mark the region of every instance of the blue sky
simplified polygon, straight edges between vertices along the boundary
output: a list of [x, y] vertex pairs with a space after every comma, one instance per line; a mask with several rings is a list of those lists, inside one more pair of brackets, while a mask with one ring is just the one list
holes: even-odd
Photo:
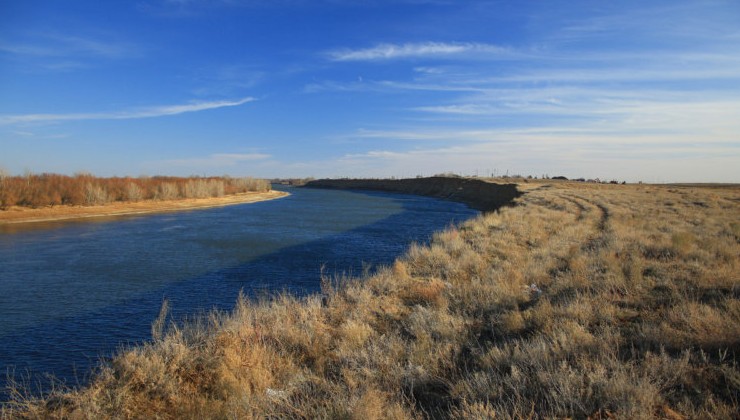
[[736, 1], [616, 1], [274, 0], [0, 1], [0, 167], [11, 173], [88, 171], [100, 176], [151, 175], [246, 175], [266, 177], [416, 176], [440, 173], [552, 175], [654, 182], [740, 182], [740, 3]]

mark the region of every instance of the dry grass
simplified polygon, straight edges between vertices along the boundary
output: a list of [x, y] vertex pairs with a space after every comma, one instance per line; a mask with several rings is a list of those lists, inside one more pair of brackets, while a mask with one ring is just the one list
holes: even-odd
[[740, 189], [723, 188], [593, 185], [558, 182], [526, 185], [528, 192], [515, 207], [485, 215], [436, 235], [429, 247], [414, 246], [391, 266], [366, 279], [327, 279], [323, 295], [297, 298], [287, 296], [256, 302], [240, 299], [232, 313], [217, 313], [197, 323], [154, 330], [152, 343], [124, 352], [101, 369], [86, 389], [57, 391], [40, 399], [21, 395], [3, 406], [2, 418], [425, 418], [737, 418], [740, 411], [740, 371], [736, 362], [740, 348]]

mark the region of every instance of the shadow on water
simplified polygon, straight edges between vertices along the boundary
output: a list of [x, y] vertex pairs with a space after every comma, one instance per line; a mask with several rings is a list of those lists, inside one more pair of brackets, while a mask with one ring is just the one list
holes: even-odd
[[[427, 242], [433, 233], [455, 223], [468, 219], [478, 213], [458, 203], [441, 202], [433, 199], [392, 194], [393, 199], [401, 202], [402, 210], [380, 220], [315, 240], [292, 245], [247, 261], [175, 281], [129, 295], [113, 304], [34, 324], [29, 327], [0, 336], [0, 367], [4, 370], [13, 365], [15, 378], [30, 377], [35, 392], [48, 390], [48, 381], [38, 373], [51, 370], [54, 376], [69, 386], [84, 384], [91, 367], [95, 366], [100, 358], [108, 356], [122, 346], [135, 345], [149, 338], [151, 322], [156, 318], [163, 299], [169, 300], [173, 319], [179, 320], [212, 309], [232, 309], [241, 289], [249, 296], [285, 291], [299, 296], [320, 291], [321, 275], [361, 274], [368, 266], [377, 267], [389, 264], [406, 250], [411, 242]], [[384, 193], [362, 192], [368, 196], [390, 197]], [[4, 389], [6, 377], [0, 378], [0, 384]], [[0, 402], [8, 396], [0, 394]]]

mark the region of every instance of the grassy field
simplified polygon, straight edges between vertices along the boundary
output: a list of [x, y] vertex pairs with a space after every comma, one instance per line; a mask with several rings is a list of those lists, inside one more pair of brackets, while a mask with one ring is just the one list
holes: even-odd
[[737, 418], [740, 411], [740, 370], [737, 365], [740, 348], [740, 189], [693, 186], [603, 185], [562, 182], [530, 182], [519, 185], [526, 193], [514, 205], [436, 234], [429, 247], [414, 246], [391, 266], [368, 278], [326, 279], [323, 294], [300, 298], [285, 296], [258, 302], [240, 299], [232, 313], [217, 313], [187, 325], [168, 325], [165, 314], [152, 326], [152, 343], [126, 351], [98, 371], [87, 389], [57, 391], [41, 399], [26, 395], [20, 388], [2, 409], [2, 418], [346, 418], [539, 418], [543, 417], [606, 418]]

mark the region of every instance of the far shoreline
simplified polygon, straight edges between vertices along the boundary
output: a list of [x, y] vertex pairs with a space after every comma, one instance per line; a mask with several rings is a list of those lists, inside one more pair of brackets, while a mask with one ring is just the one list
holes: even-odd
[[192, 199], [184, 199], [161, 201], [151, 200], [132, 202], [121, 202], [98, 206], [60, 206], [41, 208], [26, 208], [16, 207], [0, 211], [0, 226], [11, 225], [20, 225], [44, 222], [69, 221], [96, 218], [111, 217], [194, 210], [220, 207], [273, 200], [289, 196], [287, 192], [272, 190], [265, 192], [248, 192], [219, 197]]

